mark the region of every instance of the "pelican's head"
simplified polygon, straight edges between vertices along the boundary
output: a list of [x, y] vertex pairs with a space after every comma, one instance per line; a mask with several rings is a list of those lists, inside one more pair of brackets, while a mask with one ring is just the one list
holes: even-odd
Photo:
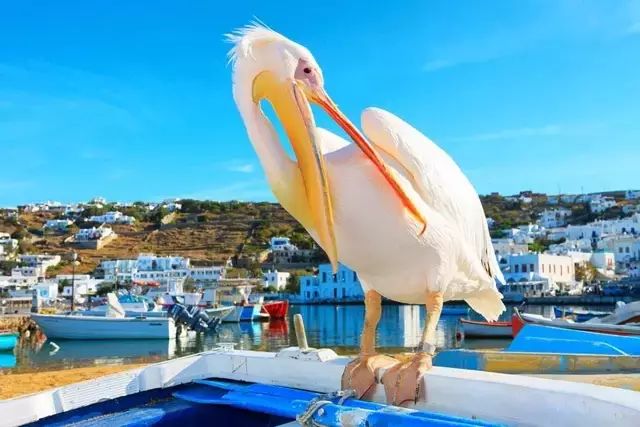
[[[246, 99], [250, 99], [256, 111], [260, 111], [259, 104], [263, 99], [270, 102], [290, 141], [304, 182], [308, 215], [305, 227], [313, 227], [320, 244], [327, 253], [335, 272], [338, 259], [334, 230], [332, 194], [323, 156], [318, 142], [314, 118], [309, 103], [318, 104], [353, 140], [382, 173], [406, 205], [413, 206], [387, 167], [358, 130], [338, 108], [325, 91], [322, 71], [313, 56], [306, 48], [263, 26], [251, 25], [227, 36], [234, 45], [230, 53], [233, 69], [234, 97], [242, 111]], [[248, 117], [243, 114], [246, 123]]]

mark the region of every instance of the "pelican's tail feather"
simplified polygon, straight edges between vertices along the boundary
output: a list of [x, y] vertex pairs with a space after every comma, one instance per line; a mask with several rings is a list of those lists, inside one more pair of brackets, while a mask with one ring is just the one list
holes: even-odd
[[488, 321], [496, 321], [499, 317], [506, 309], [506, 308], [502, 301], [502, 295], [495, 289], [486, 289], [480, 290], [472, 295], [465, 297], [465, 300], [473, 310], [480, 314]]

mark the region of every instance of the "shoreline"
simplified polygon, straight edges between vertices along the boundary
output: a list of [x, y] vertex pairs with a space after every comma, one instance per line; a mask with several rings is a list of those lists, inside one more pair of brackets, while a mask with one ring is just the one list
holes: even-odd
[[131, 364], [109, 365], [97, 365], [86, 367], [24, 373], [0, 373], [0, 400], [13, 398], [67, 385], [72, 383], [89, 380], [108, 375], [142, 367], [147, 365], [147, 363], [129, 363]]

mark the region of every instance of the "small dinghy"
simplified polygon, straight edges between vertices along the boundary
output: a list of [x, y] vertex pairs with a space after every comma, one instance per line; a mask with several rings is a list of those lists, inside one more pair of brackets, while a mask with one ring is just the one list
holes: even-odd
[[564, 319], [550, 319], [540, 315], [524, 313], [520, 312], [517, 308], [514, 308], [512, 319], [513, 336], [515, 337], [524, 326], [524, 325], [531, 324], [574, 330], [600, 333], [614, 335], [619, 335], [640, 336], [640, 326], [630, 325], [618, 325], [595, 322], [596, 319], [586, 322], [579, 323]]
[[610, 315], [612, 312], [598, 311], [577, 309], [567, 308], [554, 307], [554, 314], [556, 318], [564, 318], [568, 317], [571, 318], [577, 322], [584, 322], [590, 320], [594, 318], [599, 318]]
[[17, 333], [6, 331], [0, 331], [0, 352], [11, 352], [16, 345], [17, 344], [19, 335]]
[[476, 321], [464, 319], [460, 319], [463, 334], [465, 338], [471, 337], [492, 338], [512, 338], [512, 322], [502, 322], [498, 321], [494, 322]]

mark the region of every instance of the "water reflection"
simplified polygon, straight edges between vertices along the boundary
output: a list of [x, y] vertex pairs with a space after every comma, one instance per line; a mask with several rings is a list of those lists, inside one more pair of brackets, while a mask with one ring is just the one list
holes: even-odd
[[[213, 349], [220, 342], [234, 342], [237, 349], [268, 351], [276, 351], [296, 344], [291, 318], [296, 313], [303, 314], [309, 345], [313, 347], [330, 347], [340, 354], [355, 354], [358, 350], [359, 338], [364, 321], [364, 305], [325, 306], [311, 306], [292, 306], [288, 320], [265, 322], [224, 323], [215, 334], [193, 336], [187, 339], [172, 340], [72, 341], [56, 341], [54, 346], [41, 334], [34, 334], [27, 339], [23, 338], [14, 354], [0, 354], [0, 369], [24, 372], [32, 371], [44, 366], [53, 369], [103, 363], [155, 362]], [[425, 320], [425, 311], [423, 306], [384, 305], [377, 335], [378, 346], [385, 352], [390, 353], [410, 351], [418, 345]], [[502, 348], [508, 344], [508, 340], [469, 340], [461, 342], [455, 338], [458, 327], [458, 316], [443, 316], [438, 324], [437, 333], [438, 346], [442, 348], [466, 347], [471, 348]], [[549, 316], [552, 311], [552, 307], [530, 306], [526, 311]], [[508, 319], [513, 311], [509, 309], [501, 318]], [[471, 318], [477, 319], [481, 318], [472, 311]]]

